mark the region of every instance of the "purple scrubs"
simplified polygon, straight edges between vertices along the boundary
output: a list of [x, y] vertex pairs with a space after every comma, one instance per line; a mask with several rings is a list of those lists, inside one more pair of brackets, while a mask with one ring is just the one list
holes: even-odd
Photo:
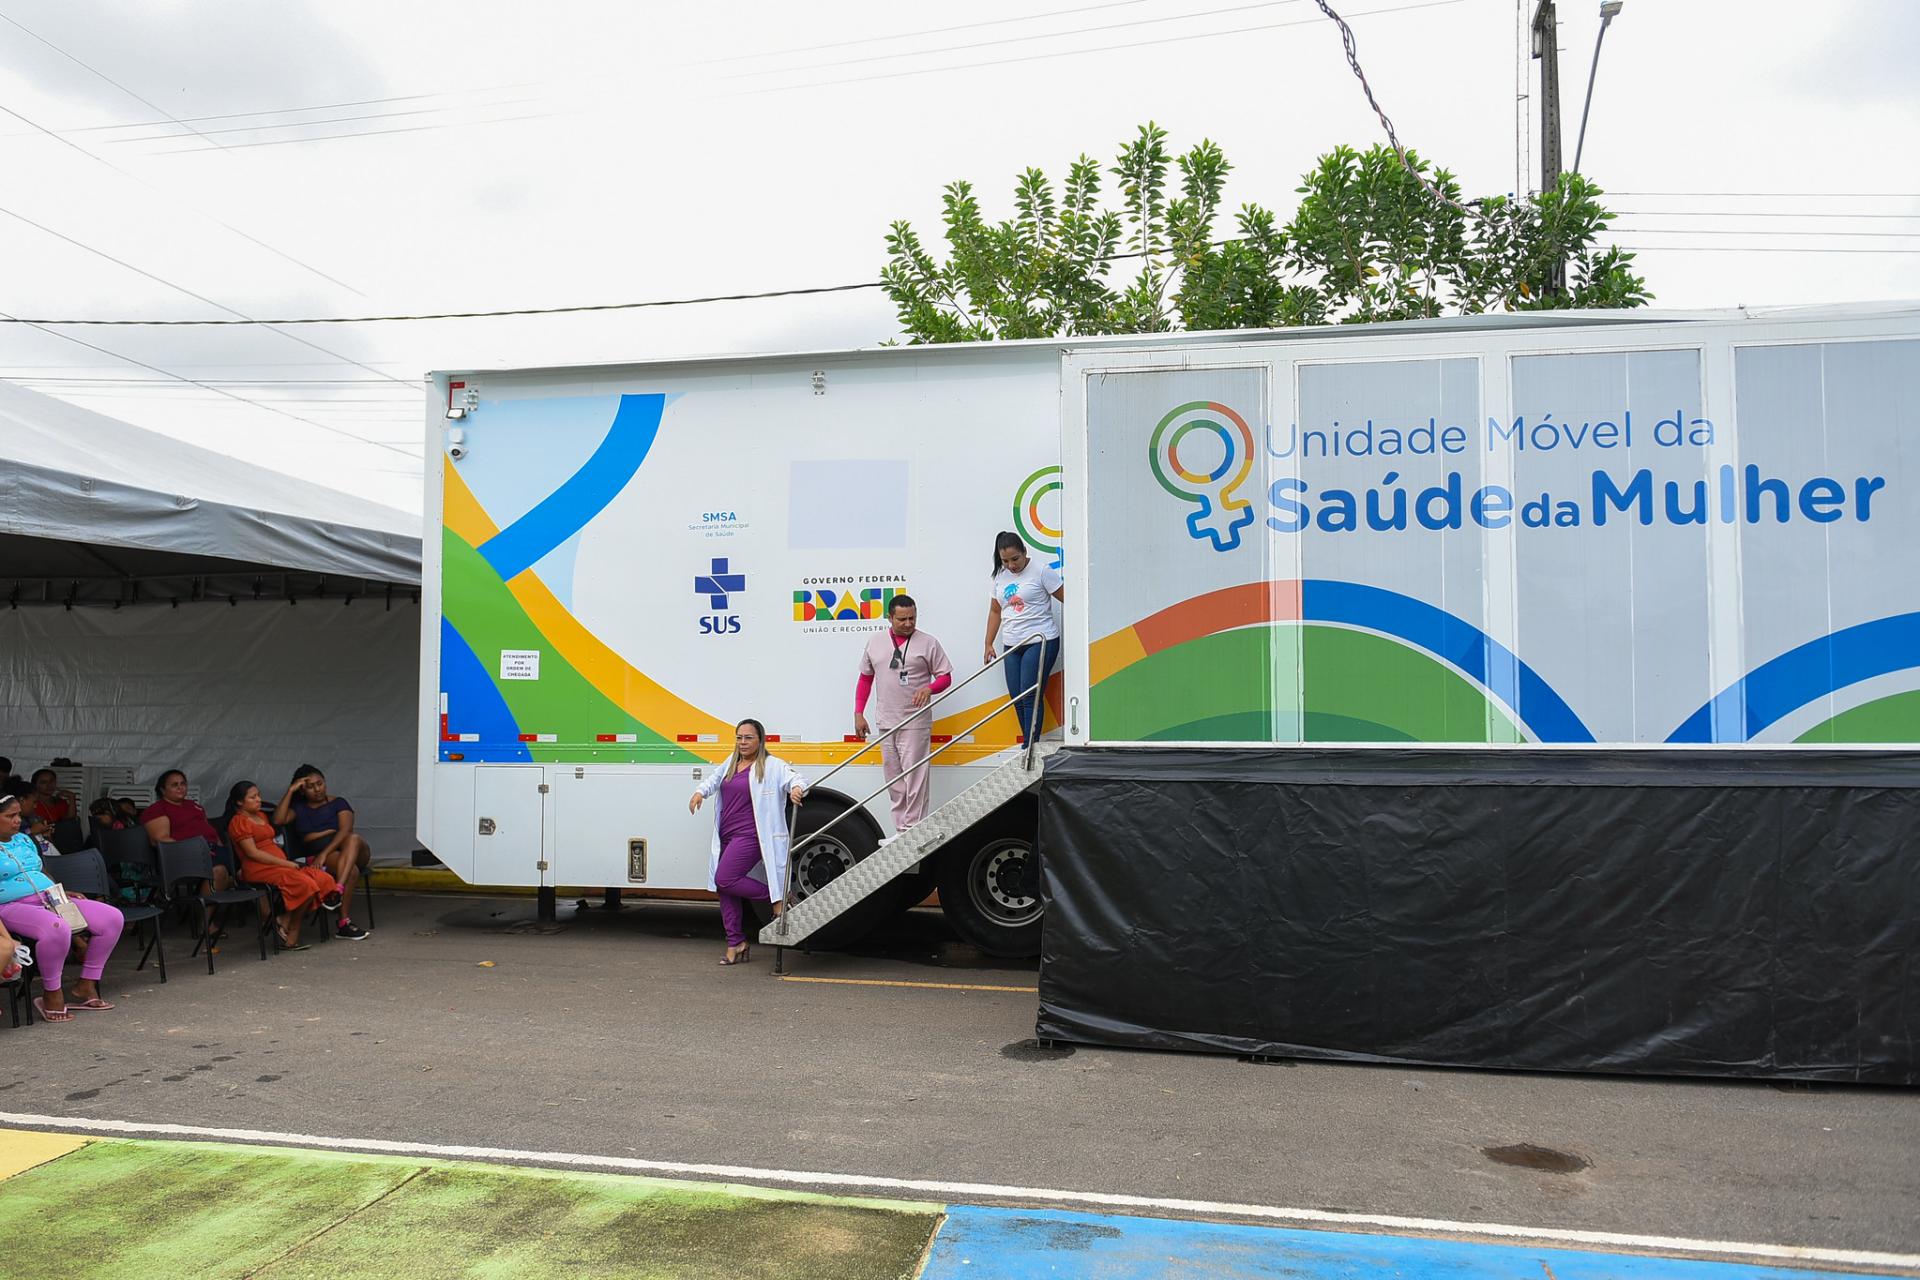
[[767, 884], [749, 874], [762, 862], [762, 852], [756, 827], [751, 795], [752, 767], [748, 766], [741, 769], [719, 787], [720, 802], [719, 831], [722, 849], [716, 876], [716, 883], [727, 944], [733, 948], [747, 942], [744, 928], [745, 900], [770, 901]]

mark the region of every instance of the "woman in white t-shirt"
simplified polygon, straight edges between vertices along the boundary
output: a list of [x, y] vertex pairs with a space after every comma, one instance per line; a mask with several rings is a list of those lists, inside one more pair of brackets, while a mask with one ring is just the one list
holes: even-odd
[[985, 646], [985, 661], [1038, 638], [1038, 643], [1025, 644], [1002, 664], [1023, 736], [1037, 736], [1044, 718], [1044, 704], [1027, 690], [1037, 685], [1042, 692], [1057, 659], [1061, 634], [1051, 603], [1063, 598], [1063, 580], [1056, 570], [1033, 562], [1020, 535], [1005, 530], [996, 536]]

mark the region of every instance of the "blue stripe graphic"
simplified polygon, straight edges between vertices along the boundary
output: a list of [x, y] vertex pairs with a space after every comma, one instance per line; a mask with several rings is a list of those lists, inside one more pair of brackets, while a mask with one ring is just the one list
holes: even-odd
[[1920, 613], [1908, 613], [1859, 624], [1811, 641], [1766, 662], [1710, 700], [1685, 720], [1667, 740], [1672, 743], [1746, 742], [1783, 717], [1846, 686], [1892, 672], [1920, 667]]
[[577, 472], [520, 518], [477, 549], [504, 581], [510, 581], [580, 531], [620, 493], [642, 466], [658, 434], [666, 396], [657, 394], [623, 395], [611, 426], [595, 452]]
[[441, 621], [441, 687], [447, 699], [450, 732], [478, 733], [482, 741], [471, 743], [440, 743], [440, 758], [444, 760], [449, 752], [459, 752], [468, 761], [528, 761], [532, 758], [526, 745], [518, 742], [519, 729], [515, 718], [489, 672], [459, 632], [443, 617]]
[[1511, 651], [1475, 626], [1446, 611], [1409, 596], [1363, 584], [1330, 580], [1302, 580], [1302, 615], [1305, 620], [1341, 623], [1378, 631], [1425, 649], [1462, 670], [1510, 707], [1538, 742], [1594, 743], [1594, 734], [1549, 683]]
[[1207, 1277], [1211, 1280], [1352, 1280], [1364, 1277], [1400, 1280], [1749, 1280], [1839, 1280], [1839, 1273], [1701, 1260], [1422, 1238], [1048, 1211], [949, 1206], [920, 1280], [1158, 1280], [1172, 1276]]

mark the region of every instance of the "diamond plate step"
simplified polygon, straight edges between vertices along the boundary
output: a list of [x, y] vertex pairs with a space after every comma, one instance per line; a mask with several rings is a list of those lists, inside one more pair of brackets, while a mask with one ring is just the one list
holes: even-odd
[[760, 943], [773, 946], [797, 946], [925, 858], [1040, 780], [1046, 759], [1058, 751], [1062, 743], [1043, 739], [1036, 748], [1032, 769], [1028, 769], [1024, 751], [973, 784], [929, 814], [911, 830], [892, 839], [812, 895], [793, 905], [761, 930]]

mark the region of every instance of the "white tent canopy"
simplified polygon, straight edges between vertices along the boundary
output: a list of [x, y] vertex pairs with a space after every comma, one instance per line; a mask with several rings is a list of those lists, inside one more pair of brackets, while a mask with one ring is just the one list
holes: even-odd
[[297, 763], [320, 765], [334, 793], [348, 797], [379, 861], [404, 861], [413, 845], [415, 709], [418, 667], [420, 526], [416, 516], [209, 451], [0, 381], [0, 694], [0, 750], [22, 775], [61, 756], [92, 768], [88, 777], [149, 788], [163, 769], [183, 768], [212, 816], [236, 780], [257, 781], [269, 803], [278, 799]]
[[[258, 567], [408, 584], [419, 581], [420, 521], [410, 514], [200, 448], [5, 382], [0, 382], [0, 436], [6, 443], [0, 462], [0, 532], [58, 543], [214, 558]], [[34, 566], [11, 557], [0, 576], [25, 579]]]

